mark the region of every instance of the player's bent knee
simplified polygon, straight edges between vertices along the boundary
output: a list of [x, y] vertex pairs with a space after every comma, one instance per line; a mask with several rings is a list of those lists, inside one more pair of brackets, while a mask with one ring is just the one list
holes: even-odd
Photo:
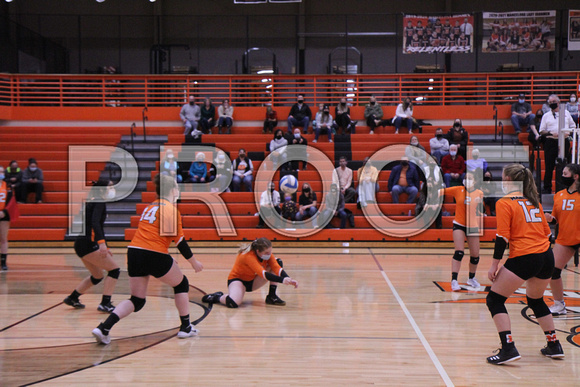
[[562, 269], [559, 269], [555, 267], [553, 271], [552, 278], [554, 280], [556, 280], [561, 278], [561, 275]]
[[108, 276], [111, 278], [118, 279], [120, 275], [120, 268], [118, 268], [110, 271], [108, 271]]
[[103, 278], [96, 278], [91, 275], [90, 278], [91, 283], [94, 285], [96, 285], [101, 282]]
[[526, 295], [528, 307], [529, 306], [531, 308], [535, 315], [536, 319], [539, 318], [546, 316], [551, 314], [551, 313], [543, 298], [534, 299], [527, 296]]
[[492, 317], [500, 313], [506, 313], [507, 315], [507, 310], [505, 306], [505, 301], [506, 303], [507, 298], [491, 290], [486, 297], [486, 304], [492, 316]]
[[135, 296], [131, 296], [130, 299], [134, 306], [134, 312], [137, 312], [141, 310], [144, 306], [146, 302], [146, 299], [144, 298], [140, 298]]
[[189, 283], [187, 278], [184, 274], [182, 281], [178, 285], [173, 288], [175, 294], [182, 293], [188, 293], [189, 289]]
[[455, 260], [461, 262], [464, 256], [464, 253], [465, 252], [456, 250], [454, 253], [453, 258]]
[[470, 259], [470, 263], [474, 265], [477, 265], [478, 264], [480, 259], [479, 257], [475, 257], [471, 256]]
[[226, 306], [229, 308], [238, 308], [238, 304], [228, 295], [226, 298]]

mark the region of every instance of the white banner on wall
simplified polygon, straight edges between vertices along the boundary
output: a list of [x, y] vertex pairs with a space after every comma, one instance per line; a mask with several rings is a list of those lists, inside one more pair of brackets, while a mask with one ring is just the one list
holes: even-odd
[[472, 14], [465, 14], [461, 15], [435, 16], [408, 15], [404, 15], [403, 22], [403, 54], [429, 53], [439, 52], [452, 53], [473, 53], [474, 27], [473, 29], [474, 18]]
[[569, 10], [568, 38], [568, 50], [571, 51], [576, 50], [580, 50], [580, 10]]
[[555, 40], [554, 35], [556, 20], [556, 10], [550, 10], [546, 11], [524, 11], [503, 13], [483, 12], [483, 26], [482, 53], [534, 52], [554, 51], [555, 45]]

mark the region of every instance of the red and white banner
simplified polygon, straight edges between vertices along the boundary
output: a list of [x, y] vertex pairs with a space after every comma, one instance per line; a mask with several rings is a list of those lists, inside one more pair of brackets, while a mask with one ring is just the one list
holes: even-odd
[[447, 53], [468, 53], [473, 52], [474, 31], [473, 24], [474, 18], [472, 14], [462, 14], [464, 15], [432, 16], [405, 15], [403, 19], [403, 54], [442, 52]]

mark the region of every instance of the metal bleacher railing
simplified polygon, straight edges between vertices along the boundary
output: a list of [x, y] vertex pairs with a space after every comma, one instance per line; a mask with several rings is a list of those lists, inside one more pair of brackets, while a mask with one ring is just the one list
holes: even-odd
[[47, 75], [25, 74], [0, 74], [0, 106], [113, 107], [121, 106], [130, 107], [179, 106], [185, 102], [189, 93], [201, 98], [210, 97], [215, 101], [227, 98], [236, 106], [290, 105], [299, 93], [303, 93], [309, 103], [336, 103], [342, 97], [347, 97], [355, 106], [366, 104], [370, 95], [375, 95], [382, 104], [397, 104], [405, 95], [416, 99], [416, 104], [431, 105], [489, 105], [512, 103], [511, 99], [524, 90], [532, 103], [543, 103], [550, 93], [566, 96], [576, 91], [580, 82], [580, 72], [522, 72], [516, 73], [409, 74], [359, 75], [278, 75], [269, 74], [253, 76], [235, 75], [212, 76], [206, 75]]

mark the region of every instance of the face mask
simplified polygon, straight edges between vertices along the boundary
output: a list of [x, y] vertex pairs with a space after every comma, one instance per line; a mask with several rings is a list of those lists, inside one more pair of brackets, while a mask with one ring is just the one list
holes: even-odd
[[260, 259], [266, 261], [270, 259], [271, 255], [272, 254], [267, 254], [269, 255], [265, 255], [259, 256]]
[[171, 154], [166, 157], [170, 160], [172, 160], [174, 157], [174, 155]]
[[301, 135], [299, 133], [295, 133], [294, 136], [296, 139], [300, 139]]
[[275, 191], [275, 188], [274, 187], [270, 187], [270, 191], [273, 192]]
[[470, 179], [468, 180], [469, 179], [464, 179], [463, 181], [463, 185], [467, 188], [469, 189], [473, 188], [474, 185], [474, 181]]
[[0, 173], [0, 180], [4, 180], [5, 176], [5, 174], [4, 173]]
[[374, 102], [370, 102], [370, 105], [374, 105], [377, 103], [373, 101]]
[[116, 194], [116, 193], [115, 189], [109, 189], [107, 193], [107, 199], [114, 199]]
[[461, 126], [460, 123], [456, 123], [455, 122], [454, 127], [460, 127]]
[[563, 184], [567, 187], [571, 186], [575, 181], [573, 177], [566, 177], [562, 176], [561, 180]]
[[416, 146], [418, 146], [418, 142], [413, 141], [412, 143], [411, 141], [411, 145]]
[[281, 135], [277, 135], [276, 138], [276, 139], [280, 139], [283, 137]]
[[477, 160], [479, 156], [477, 155], [472, 155], [473, 160]]
[[224, 162], [225, 160], [225, 155], [221, 154], [217, 156], [217, 158], [219, 162]]
[[559, 104], [557, 103], [550, 103], [549, 106], [553, 111], [555, 109], [558, 108]]
[[243, 159], [247, 156], [245, 154], [241, 154], [239, 155], [240, 159]]
[[452, 156], [456, 156], [457, 154], [457, 152], [455, 151], [451, 151], [448, 153]]
[[304, 101], [305, 100], [299, 99], [298, 102], [300, 104], [302, 104]]
[[303, 192], [305, 193], [309, 193], [310, 192], [310, 188], [303, 188]]
[[524, 99], [520, 99], [517, 101], [521, 104], [522, 104], [526, 101]]
[[329, 113], [329, 111], [326, 110], [322, 112], [325, 114], [326, 115], [330, 114]]
[[409, 162], [407, 161], [401, 161], [401, 164], [403, 167], [407, 167], [409, 164]]
[[576, 97], [570, 97], [570, 102], [574, 103], [575, 101], [576, 103]]
[[194, 104], [194, 102], [189, 102], [189, 104], [193, 106]]
[[441, 134], [437, 134], [436, 137], [438, 139], [440, 139], [444, 136]]
[[33, 172], [37, 170], [37, 167], [29, 167], [29, 169], [32, 173]]
[[288, 202], [292, 200], [292, 197], [290, 196], [288, 196], [283, 199], [287, 202]]
[[[346, 106], [346, 103], [341, 102], [341, 106]], [[571, 101], [573, 102], [575, 101], [572, 101], [572, 98]]]

